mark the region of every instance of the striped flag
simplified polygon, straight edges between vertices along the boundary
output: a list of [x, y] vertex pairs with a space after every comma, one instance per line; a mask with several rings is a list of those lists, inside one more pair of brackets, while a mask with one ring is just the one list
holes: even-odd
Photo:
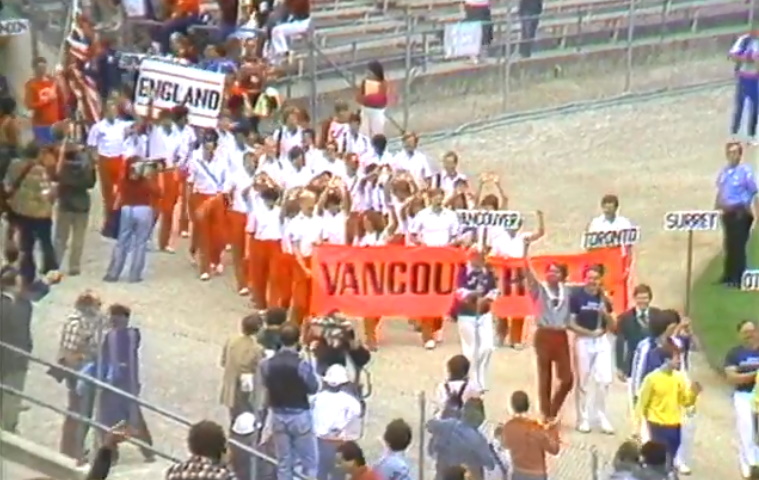
[[74, 12], [74, 20], [69, 34], [65, 42], [63, 59], [64, 64], [63, 73], [67, 87], [76, 100], [77, 112], [85, 125], [92, 125], [101, 119], [102, 104], [97, 87], [92, 62], [96, 55], [95, 34], [89, 21], [82, 13]]

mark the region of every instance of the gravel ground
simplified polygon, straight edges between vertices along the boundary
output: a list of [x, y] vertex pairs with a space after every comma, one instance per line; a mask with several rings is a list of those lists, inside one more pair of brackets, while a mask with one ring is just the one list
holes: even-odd
[[[422, 147], [432, 158], [452, 149], [460, 153], [464, 170], [471, 175], [490, 170], [501, 175], [514, 208], [530, 211], [541, 209], [547, 213], [548, 234], [538, 250], [553, 253], [576, 251], [583, 225], [597, 213], [599, 198], [610, 191], [621, 197], [622, 213], [641, 225], [643, 235], [636, 276], [654, 287], [658, 306], [680, 306], [684, 284], [685, 236], [661, 234], [661, 217], [667, 210], [710, 208], [714, 175], [720, 166], [730, 92], [724, 89], [672, 99], [560, 116], [495, 129], [473, 136], [464, 136]], [[151, 254], [144, 284], [104, 284], [100, 281], [112, 246], [93, 231], [89, 234], [83, 276], [66, 279], [38, 308], [34, 323], [35, 353], [49, 359], [54, 358], [60, 327], [78, 292], [94, 287], [107, 303], [122, 302], [133, 306], [135, 324], [143, 330], [144, 345], [142, 353], [144, 398], [191, 420], [209, 418], [224, 422], [226, 416], [217, 402], [220, 384], [219, 358], [222, 342], [235, 331], [247, 304], [234, 294], [229, 274], [206, 284], [198, 281], [180, 241], [177, 255]], [[418, 432], [420, 391], [430, 392], [442, 377], [444, 360], [459, 351], [454, 325], [446, 325], [445, 343], [437, 351], [425, 352], [403, 321], [386, 320], [382, 326], [384, 343], [371, 364], [374, 386], [363, 443], [373, 457], [381, 451], [380, 437], [384, 424], [394, 417], [405, 417]], [[700, 406], [696, 452], [703, 452], [713, 445], [732, 445], [720, 450], [721, 455], [697, 455], [694, 478], [735, 478], [737, 471], [733, 443], [732, 418], [726, 392], [716, 377], [698, 358], [696, 376], [706, 387]], [[570, 401], [565, 421], [564, 451], [554, 465], [555, 478], [586, 480], [590, 474], [590, 449], [597, 448], [606, 459], [630, 430], [623, 384], [614, 385], [609, 407], [619, 432], [615, 439], [593, 435], [582, 436], [572, 431], [573, 405]], [[490, 420], [505, 419], [507, 396], [516, 388], [534, 392], [535, 381], [532, 350], [498, 350], [492, 366], [493, 388], [486, 400]], [[22, 434], [52, 447], [58, 444], [60, 417], [34, 406], [21, 420]], [[148, 412], [147, 419], [159, 448], [179, 456], [185, 455], [185, 429]], [[61, 407], [65, 404], [65, 390], [46, 376], [40, 367], [30, 372], [27, 391]], [[721, 241], [715, 234], [697, 235], [695, 245], [697, 265], [707, 260]], [[127, 448], [125, 463], [140, 461], [137, 452]], [[414, 442], [412, 457], [416, 461], [419, 444]]]

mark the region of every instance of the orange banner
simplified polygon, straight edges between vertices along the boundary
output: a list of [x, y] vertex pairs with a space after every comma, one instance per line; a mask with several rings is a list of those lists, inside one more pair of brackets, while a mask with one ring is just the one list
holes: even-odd
[[336, 310], [346, 315], [370, 317], [386, 316], [423, 317], [445, 316], [449, 311], [455, 298], [458, 270], [467, 260], [466, 251], [450, 247], [412, 247], [397, 245], [374, 247], [359, 247], [328, 245], [322, 245], [315, 248], [312, 260], [312, 297], [311, 308], [313, 314], [327, 314]]
[[[561, 265], [566, 269], [568, 276], [567, 283], [582, 283], [584, 270], [589, 266], [596, 265], [604, 265], [603, 285], [607, 295], [612, 301], [616, 313], [621, 312], [627, 308], [626, 288], [627, 274], [625, 260], [620, 248], [600, 249], [573, 255], [561, 255], [539, 256], [532, 258], [533, 268], [538, 278], [542, 278], [548, 266], [553, 263]], [[524, 278], [524, 259], [491, 258], [490, 263], [496, 268], [498, 284], [501, 294], [493, 303], [492, 310], [496, 315], [502, 317], [522, 318], [534, 314], [532, 301], [528, 294]]]

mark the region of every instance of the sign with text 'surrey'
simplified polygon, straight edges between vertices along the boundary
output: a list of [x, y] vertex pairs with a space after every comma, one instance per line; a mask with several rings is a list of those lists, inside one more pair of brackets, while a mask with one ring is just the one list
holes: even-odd
[[211, 72], [160, 60], [144, 59], [140, 65], [138, 78], [135, 90], [134, 104], [136, 113], [147, 116], [151, 99], [154, 117], [161, 111], [182, 105], [189, 110], [188, 120], [192, 126], [211, 128], [216, 128], [223, 104], [225, 77], [223, 73]]
[[20, 35], [29, 31], [30, 25], [28, 19], [10, 19], [8, 20], [0, 20], [0, 37], [5, 36], [13, 36]]
[[744, 291], [759, 292], [759, 269], [755, 269], [753, 270], [747, 270], [742, 274], [741, 289]]
[[591, 250], [601, 248], [630, 247], [638, 243], [641, 235], [640, 228], [636, 226], [631, 228], [616, 230], [588, 232], [584, 233], [581, 240], [583, 250]]
[[664, 215], [663, 224], [664, 231], [714, 231], [720, 229], [720, 224], [721, 212], [710, 210], [699, 211], [694, 209], [693, 211], [674, 211], [668, 212]]

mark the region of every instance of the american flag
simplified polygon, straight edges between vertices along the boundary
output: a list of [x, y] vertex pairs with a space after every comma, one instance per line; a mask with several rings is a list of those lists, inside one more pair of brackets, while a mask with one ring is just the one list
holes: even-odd
[[96, 44], [95, 34], [90, 21], [82, 13], [74, 12], [74, 18], [72, 22], [71, 30], [64, 44], [63, 67], [63, 76], [66, 86], [76, 101], [77, 112], [81, 115], [81, 119], [88, 127], [101, 119], [102, 104], [94, 77], [95, 73], [92, 64], [96, 54]]

